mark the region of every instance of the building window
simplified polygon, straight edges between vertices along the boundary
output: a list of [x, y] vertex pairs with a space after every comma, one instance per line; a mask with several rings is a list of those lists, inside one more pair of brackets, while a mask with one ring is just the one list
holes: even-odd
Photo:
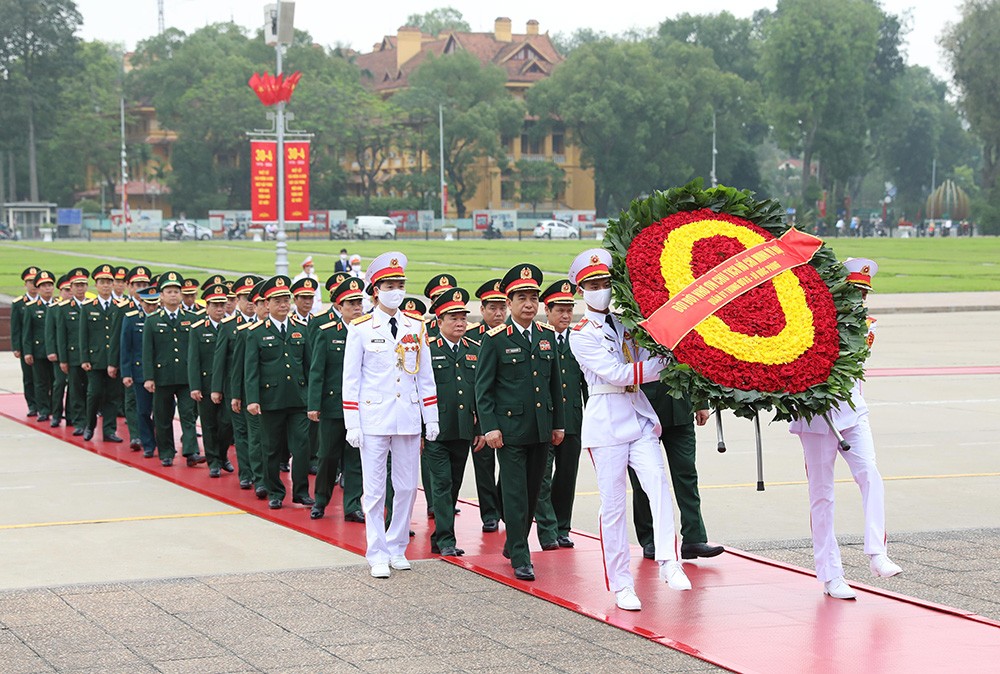
[[565, 155], [565, 141], [563, 133], [553, 133], [552, 138], [552, 148], [553, 154], [561, 155]]

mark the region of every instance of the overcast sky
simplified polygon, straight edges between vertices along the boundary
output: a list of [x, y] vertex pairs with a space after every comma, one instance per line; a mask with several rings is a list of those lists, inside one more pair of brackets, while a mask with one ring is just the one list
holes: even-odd
[[[410, 13], [423, 13], [439, 7], [451, 6], [459, 10], [474, 31], [493, 31], [495, 17], [502, 15], [512, 19], [514, 32], [524, 32], [524, 25], [530, 18], [539, 21], [541, 32], [570, 34], [579, 28], [590, 28], [612, 34], [635, 28], [648, 28], [679, 12], [667, 3], [661, 13], [651, 12], [649, 0], [617, 0], [611, 3], [543, 2], [536, 0], [502, 0], [496, 3], [467, 0], [377, 0], [372, 5], [334, 0], [297, 0], [295, 10], [295, 27], [308, 31], [317, 42], [325, 45], [348, 44], [360, 51], [367, 51], [386, 34], [394, 34]], [[76, 0], [84, 21], [82, 32], [83, 38], [125, 43], [127, 49], [157, 32], [158, 0]], [[927, 66], [943, 79], [949, 77], [936, 41], [945, 24], [958, 20], [959, 0], [883, 0], [883, 5], [889, 12], [910, 14], [910, 31], [906, 47], [909, 63]], [[263, 24], [263, 0], [163, 0], [166, 26], [189, 32], [207, 24], [232, 20], [242, 26], [254, 29]], [[738, 16], [750, 16], [758, 7], [775, 7], [775, 0], [702, 0], [686, 9], [699, 13], [714, 13], [726, 10]]]

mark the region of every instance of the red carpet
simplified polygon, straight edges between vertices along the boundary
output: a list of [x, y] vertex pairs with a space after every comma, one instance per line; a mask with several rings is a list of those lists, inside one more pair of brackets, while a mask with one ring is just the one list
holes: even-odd
[[[719, 558], [684, 564], [695, 590], [676, 593], [657, 579], [657, 566], [633, 550], [633, 569], [643, 610], [635, 614], [618, 610], [605, 586], [599, 540], [589, 534], [574, 531], [575, 549], [532, 553], [538, 581], [527, 583], [514, 580], [509, 562], [500, 555], [504, 534], [482, 534], [476, 505], [462, 502], [463, 513], [456, 518], [457, 542], [468, 554], [446, 561], [556, 604], [737, 672], [836, 672], [859, 671], [902, 672], [955, 671], [996, 671], [995, 660], [1000, 652], [1000, 623], [969, 613], [856, 584], [859, 597], [856, 603], [825, 598], [812, 572], [731, 549]], [[23, 398], [15, 394], [0, 395], [0, 415], [85, 449], [145, 471], [225, 503], [358, 554], [365, 553], [364, 525], [343, 522], [338, 489], [324, 519], [310, 521], [307, 508], [292, 505], [273, 512], [250, 491], [239, 490], [235, 473], [211, 480], [204, 465], [188, 469], [181, 460], [168, 469], [126, 446], [76, 439], [63, 427], [55, 429], [25, 417]], [[407, 552], [410, 559], [432, 559], [428, 537], [433, 524], [424, 518], [425, 504], [419, 494], [411, 525], [416, 534]], [[120, 434], [127, 437], [122, 420]]]

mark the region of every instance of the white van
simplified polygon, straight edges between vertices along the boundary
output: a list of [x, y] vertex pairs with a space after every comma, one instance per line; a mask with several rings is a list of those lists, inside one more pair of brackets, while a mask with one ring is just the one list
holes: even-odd
[[364, 239], [373, 238], [394, 239], [396, 235], [396, 225], [394, 221], [387, 217], [381, 216], [359, 216], [354, 220], [352, 231], [354, 236]]

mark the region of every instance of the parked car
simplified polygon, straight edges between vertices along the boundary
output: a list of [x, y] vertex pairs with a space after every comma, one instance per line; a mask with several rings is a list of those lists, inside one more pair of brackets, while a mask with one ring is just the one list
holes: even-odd
[[396, 235], [396, 223], [388, 217], [380, 216], [358, 216], [355, 220], [351, 229], [354, 236], [363, 239], [373, 238], [394, 239]]
[[562, 221], [554, 220], [542, 220], [537, 223], [534, 230], [534, 238], [559, 238], [578, 239], [580, 235], [579, 230], [575, 227]]
[[210, 228], [186, 221], [171, 221], [162, 227], [161, 232], [161, 239], [166, 240], [210, 240], [214, 237]]

